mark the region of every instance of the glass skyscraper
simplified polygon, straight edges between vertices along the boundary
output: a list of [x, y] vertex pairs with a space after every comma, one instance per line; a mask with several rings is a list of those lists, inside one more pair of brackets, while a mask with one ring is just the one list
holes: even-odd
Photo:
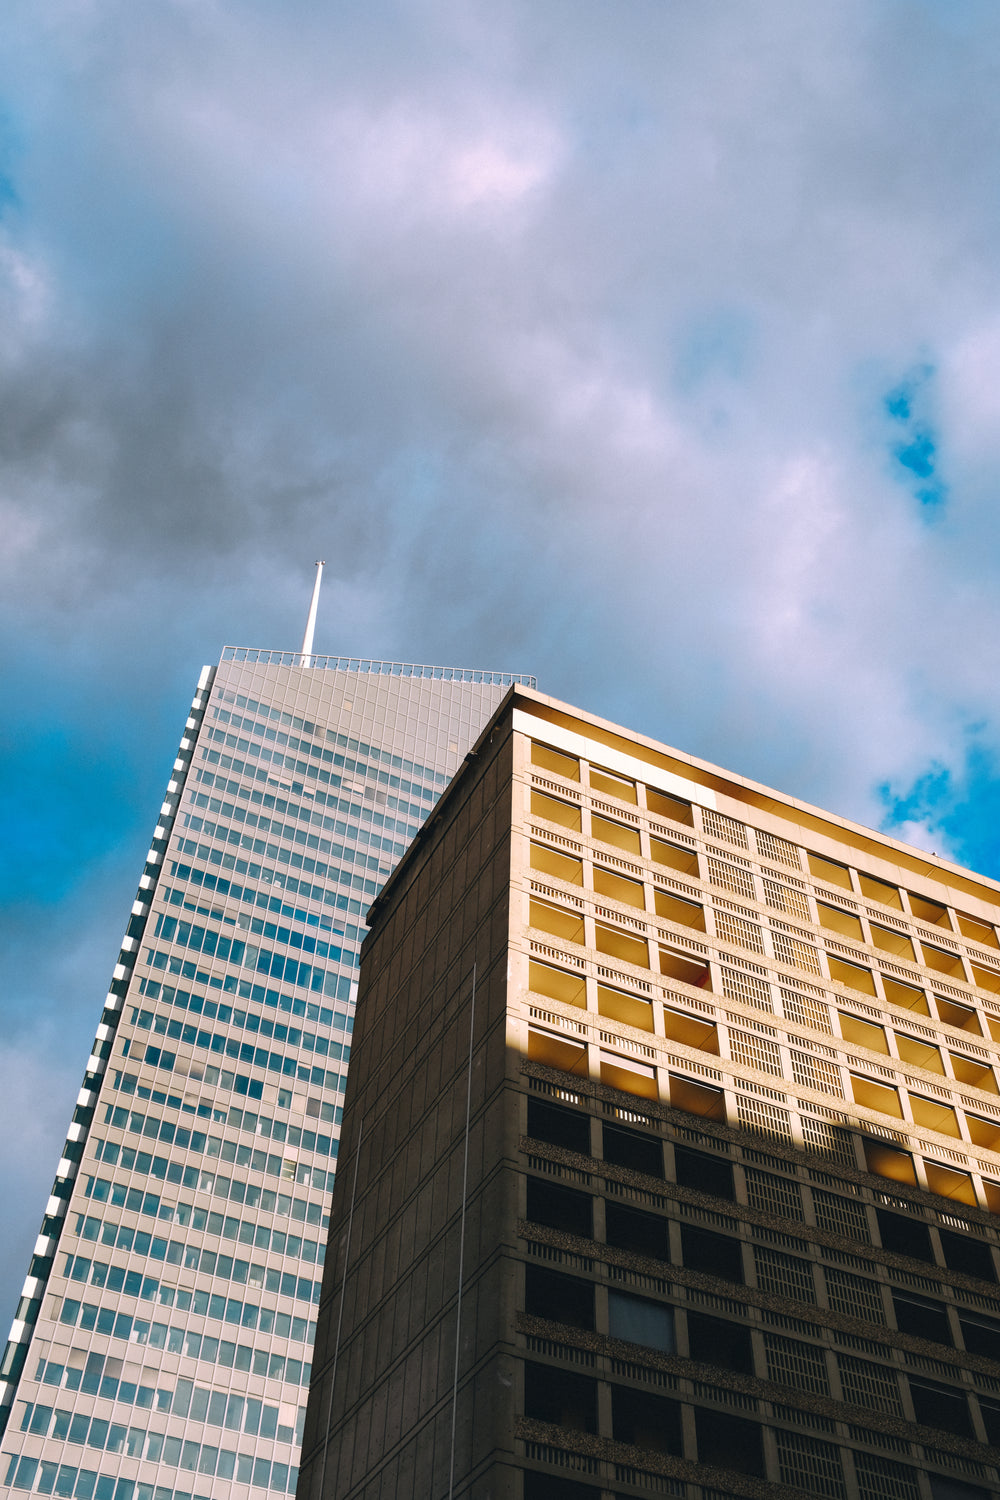
[[10, 1490], [94, 1500], [195, 1500], [294, 1491], [351, 1032], [357, 965], [365, 912], [512, 682], [533, 683], [505, 674], [227, 647], [218, 666], [200, 674], [0, 1371], [3, 1434], [0, 1480]]

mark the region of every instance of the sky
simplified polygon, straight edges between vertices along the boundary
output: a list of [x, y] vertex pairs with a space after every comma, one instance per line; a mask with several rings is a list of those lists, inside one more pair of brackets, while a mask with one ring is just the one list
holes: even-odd
[[1000, 878], [1000, 716], [996, 693], [1000, 582], [1000, 6], [986, 0], [366, 0], [7, 0], [0, 12], [0, 567], [2, 984], [0, 1010], [0, 1318], [13, 1311], [198, 670], [231, 644], [293, 649], [301, 638], [316, 557], [327, 559], [316, 651], [535, 673], [542, 691]]

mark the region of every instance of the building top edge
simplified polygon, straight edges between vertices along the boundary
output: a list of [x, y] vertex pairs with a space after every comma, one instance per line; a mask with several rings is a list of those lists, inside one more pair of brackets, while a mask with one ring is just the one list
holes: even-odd
[[403, 662], [311, 654], [304, 658], [300, 652], [261, 648], [224, 646], [220, 662], [291, 666], [312, 670], [338, 670], [366, 674], [469, 683], [507, 687], [514, 685], [536, 689], [538, 680], [532, 675], [471, 668], [438, 666]]

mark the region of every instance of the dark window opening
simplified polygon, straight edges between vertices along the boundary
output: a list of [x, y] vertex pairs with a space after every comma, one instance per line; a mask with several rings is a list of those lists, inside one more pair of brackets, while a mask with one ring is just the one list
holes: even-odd
[[683, 1224], [681, 1231], [683, 1262], [685, 1267], [735, 1283], [742, 1284], [745, 1280], [741, 1244], [732, 1237]]
[[563, 1106], [529, 1097], [527, 1115], [527, 1133], [529, 1137], [589, 1156], [591, 1152], [589, 1116]]
[[900, 1331], [935, 1342], [950, 1345], [954, 1343], [946, 1310], [942, 1304], [909, 1293], [905, 1294], [893, 1291], [893, 1301], [897, 1325]]
[[527, 1194], [526, 1215], [530, 1221], [585, 1238], [593, 1238], [592, 1217], [592, 1198], [586, 1193], [530, 1176], [527, 1180]]
[[608, 1201], [605, 1206], [606, 1226], [606, 1242], [614, 1247], [661, 1260], [669, 1260], [668, 1224], [666, 1220], [650, 1213]]
[[761, 1477], [765, 1475], [762, 1432], [757, 1423], [727, 1413], [700, 1408], [695, 1411], [698, 1454], [700, 1462]]
[[934, 1264], [934, 1259], [929, 1230], [926, 1224], [877, 1208], [876, 1213], [882, 1245], [887, 1250]]
[[528, 1361], [524, 1368], [525, 1390], [525, 1415], [529, 1418], [587, 1432], [597, 1432], [597, 1381], [581, 1375]]
[[693, 1360], [746, 1374], [754, 1374], [750, 1329], [706, 1314], [689, 1312], [687, 1318], [690, 1356]]
[[594, 1288], [589, 1282], [541, 1267], [526, 1265], [525, 1270], [525, 1309], [529, 1314], [590, 1331], [594, 1328]]
[[654, 1177], [663, 1178], [664, 1174], [662, 1146], [659, 1140], [626, 1127], [615, 1126], [605, 1123], [603, 1127], [604, 1149], [604, 1161]]
[[679, 1184], [710, 1195], [731, 1200], [735, 1198], [732, 1165], [727, 1161], [721, 1160], [706, 1153], [680, 1146], [674, 1146], [675, 1180]]
[[948, 1268], [984, 1280], [996, 1282], [997, 1278], [994, 1261], [988, 1245], [966, 1234], [941, 1229], [939, 1233], [945, 1262]]
[[682, 1449], [681, 1408], [677, 1402], [655, 1394], [612, 1386], [613, 1435], [615, 1440], [662, 1453], [681, 1455]]
[[996, 1361], [1000, 1362], [1000, 1322], [977, 1315], [971, 1315], [962, 1311], [959, 1315], [959, 1321], [965, 1346], [968, 1351]]
[[911, 1376], [909, 1380], [912, 1400], [917, 1423], [971, 1438], [975, 1435], [966, 1397], [963, 1393], [951, 1387], [923, 1380], [918, 1380]]

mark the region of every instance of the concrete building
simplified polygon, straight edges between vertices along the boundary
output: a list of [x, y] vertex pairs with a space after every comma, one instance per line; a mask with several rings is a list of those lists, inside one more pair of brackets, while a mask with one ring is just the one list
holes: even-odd
[[982, 1500], [997, 1494], [1000, 1432], [1000, 885], [522, 688], [514, 687], [370, 912], [299, 1482], [299, 1500], [623, 1500], [662, 1494], [685, 1500]]
[[228, 648], [198, 682], [0, 1372], [4, 1427], [0, 1475], [5, 1493], [53, 1494], [83, 1500], [199, 1500], [294, 1491], [365, 911], [512, 681], [510, 675], [311, 656], [311, 641], [301, 654]]

